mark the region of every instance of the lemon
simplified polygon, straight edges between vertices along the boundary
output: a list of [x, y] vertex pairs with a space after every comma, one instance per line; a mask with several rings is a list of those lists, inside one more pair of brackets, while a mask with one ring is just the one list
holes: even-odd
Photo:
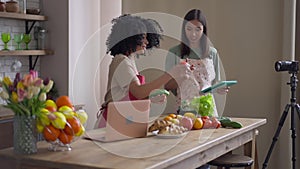
[[52, 99], [47, 99], [45, 103], [46, 105], [46, 107], [55, 107], [53, 108], [57, 109], [57, 105], [56, 105], [55, 101], [51, 100]]
[[51, 122], [52, 125], [56, 128], [60, 129], [64, 129], [67, 122], [66, 118], [63, 113], [59, 112], [55, 112], [53, 113], [56, 117], [56, 119], [52, 121]]
[[191, 118], [193, 120], [195, 120], [197, 118], [195, 114], [191, 112], [186, 112], [186, 114], [185, 112], [183, 116]]
[[87, 123], [86, 122], [88, 118], [88, 117], [87, 113], [83, 110], [78, 110], [77, 112], [76, 110], [75, 116], [80, 120], [81, 124]]
[[75, 136], [79, 136], [83, 135], [85, 131], [85, 127], [82, 125], [81, 125], [80, 129], [76, 134], [75, 132]]
[[204, 124], [201, 118], [196, 118], [193, 125], [193, 129], [197, 129], [195, 130], [202, 129], [203, 128], [203, 124]]

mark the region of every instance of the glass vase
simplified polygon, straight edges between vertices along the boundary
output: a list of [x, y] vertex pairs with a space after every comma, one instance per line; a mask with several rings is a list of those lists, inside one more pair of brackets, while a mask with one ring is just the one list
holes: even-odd
[[37, 153], [37, 135], [36, 124], [36, 120], [35, 116], [17, 115], [14, 116], [14, 121], [13, 128], [14, 134], [13, 141], [14, 151], [19, 154], [32, 154]]

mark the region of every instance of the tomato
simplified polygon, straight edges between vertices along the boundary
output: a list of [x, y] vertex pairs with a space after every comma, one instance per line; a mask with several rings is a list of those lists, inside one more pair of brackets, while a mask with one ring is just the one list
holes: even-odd
[[201, 116], [201, 118], [202, 120], [209, 119], [211, 118], [208, 116]]
[[217, 128], [215, 129], [220, 128], [221, 124], [219, 120], [215, 117], [212, 117], [211, 120], [212, 120], [212, 124], [213, 128]]
[[203, 123], [203, 129], [206, 129], [214, 127], [212, 126], [213, 124], [211, 120], [209, 119], [202, 119]]

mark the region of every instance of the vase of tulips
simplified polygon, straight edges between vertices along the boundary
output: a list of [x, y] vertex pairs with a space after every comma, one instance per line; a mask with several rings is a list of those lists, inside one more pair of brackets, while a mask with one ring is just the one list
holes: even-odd
[[33, 154], [37, 152], [37, 142], [36, 119], [41, 115], [41, 109], [45, 107], [45, 102], [47, 98], [47, 94], [51, 89], [53, 85], [53, 81], [48, 79], [44, 80], [38, 77], [37, 71], [30, 71], [27, 75], [26, 73], [22, 79], [20, 73], [17, 73], [13, 81], [7, 76], [3, 78], [0, 82], [0, 87], [3, 89], [0, 93], [1, 98], [5, 101], [4, 107], [11, 109], [14, 113], [14, 135], [13, 144], [15, 152], [21, 154]]

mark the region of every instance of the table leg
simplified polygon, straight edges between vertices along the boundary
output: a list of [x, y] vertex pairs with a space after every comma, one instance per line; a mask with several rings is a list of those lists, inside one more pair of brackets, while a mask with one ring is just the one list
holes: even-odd
[[246, 167], [246, 169], [259, 169], [258, 160], [257, 150], [256, 141], [256, 137], [258, 134], [258, 130], [255, 130], [253, 134], [253, 140], [244, 145], [244, 154], [251, 157], [254, 161], [254, 164], [250, 167]]

